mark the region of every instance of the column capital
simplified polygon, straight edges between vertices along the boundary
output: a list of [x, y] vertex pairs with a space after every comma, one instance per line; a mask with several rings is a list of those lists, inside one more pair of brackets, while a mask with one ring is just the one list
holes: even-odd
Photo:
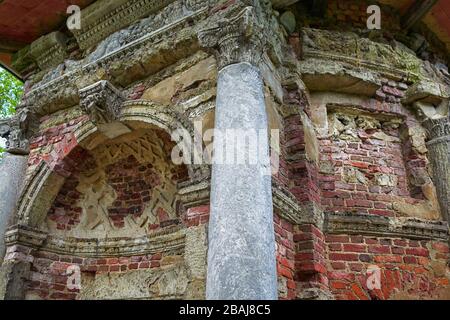
[[39, 123], [37, 115], [28, 107], [19, 107], [16, 113], [13, 117], [0, 121], [0, 136], [6, 139], [6, 148], [9, 153], [16, 154], [29, 154], [29, 140], [37, 130]]
[[423, 125], [426, 129], [428, 133], [428, 137], [430, 141], [436, 139], [447, 136], [450, 136], [450, 116], [445, 117], [437, 119], [428, 119], [423, 122]]
[[198, 35], [201, 46], [214, 52], [218, 63], [219, 70], [229, 65], [243, 62], [247, 62], [257, 67], [263, 55], [265, 42], [263, 32], [263, 27], [258, 21], [254, 7], [248, 6], [231, 18], [223, 17], [219, 19], [214, 27], [201, 30]]

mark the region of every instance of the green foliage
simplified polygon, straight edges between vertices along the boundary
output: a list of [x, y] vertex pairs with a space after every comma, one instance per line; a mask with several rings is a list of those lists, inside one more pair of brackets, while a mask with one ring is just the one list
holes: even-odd
[[7, 117], [15, 113], [15, 108], [17, 105], [23, 92], [23, 86], [22, 82], [15, 77], [10, 73], [4, 69], [0, 68], [0, 118]]
[[[10, 73], [0, 67], [0, 119], [3, 118], [8, 117], [15, 113], [15, 108], [19, 102], [20, 99], [23, 92], [23, 85], [21, 81], [20, 81]], [[0, 161], [5, 150], [0, 143]]]

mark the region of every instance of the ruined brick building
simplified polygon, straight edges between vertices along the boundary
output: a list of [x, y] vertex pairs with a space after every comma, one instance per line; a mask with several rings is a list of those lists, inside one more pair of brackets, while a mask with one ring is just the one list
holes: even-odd
[[[0, 120], [0, 135], [8, 139], [8, 151], [0, 166], [0, 298], [10, 299], [449, 299], [450, 138], [449, 115], [450, 87], [450, 1], [260, 0], [5, 0], [0, 2], [0, 61], [25, 81], [25, 93], [13, 119]], [[170, 157], [175, 144], [170, 135], [179, 128], [193, 137], [212, 128], [258, 128], [267, 132], [263, 142], [278, 159], [279, 169], [272, 177], [260, 175], [264, 165], [175, 164]], [[381, 10], [381, 29], [367, 30], [368, 6], [376, 2]], [[68, 29], [66, 9], [71, 3], [81, 7], [80, 28]], [[280, 146], [270, 144], [268, 133], [275, 128], [280, 132]], [[194, 123], [201, 123], [203, 132], [197, 133]]]

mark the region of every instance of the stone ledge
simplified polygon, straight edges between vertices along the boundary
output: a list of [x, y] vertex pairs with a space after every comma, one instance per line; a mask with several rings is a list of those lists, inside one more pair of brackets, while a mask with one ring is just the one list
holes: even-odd
[[186, 209], [197, 206], [209, 203], [210, 199], [210, 181], [199, 181], [201, 182], [194, 181], [194, 184], [190, 181], [185, 183], [180, 184], [178, 194], [181, 202]]
[[448, 87], [436, 82], [428, 81], [421, 81], [408, 88], [406, 92], [405, 97], [402, 101], [402, 103], [407, 104], [411, 104], [419, 100], [422, 103], [430, 103], [439, 104], [443, 99], [447, 99], [450, 97]]
[[288, 191], [276, 184], [276, 182], [272, 182], [272, 187], [273, 207], [279, 210], [279, 216], [284, 219], [292, 223], [297, 225], [302, 224], [312, 224], [318, 227], [318, 228], [322, 228], [323, 222], [323, 212], [316, 205], [312, 203], [307, 205], [299, 205], [297, 201], [293, 195]]
[[132, 238], [85, 239], [69, 237], [63, 238], [50, 235], [46, 232], [21, 225], [17, 225], [10, 228], [5, 237], [5, 242], [7, 246], [18, 245], [23, 245], [34, 249], [43, 250], [54, 253], [91, 257], [91, 256], [100, 257], [125, 256], [148, 254], [159, 252], [165, 252], [184, 248], [185, 244], [185, 231], [179, 226], [168, 228], [143, 237]]
[[38, 248], [42, 246], [44, 242], [47, 238], [47, 233], [39, 230], [22, 225], [14, 225], [16, 226], [11, 226], [5, 234], [5, 242], [6, 246], [10, 246], [18, 244], [28, 246], [32, 248]]
[[443, 240], [447, 241], [449, 237], [449, 228], [447, 222], [441, 221], [427, 221], [414, 218], [394, 218], [364, 214], [346, 213], [339, 213], [325, 212], [324, 232], [332, 234], [348, 234], [369, 235], [383, 237], [398, 237], [414, 239], [422, 239]]

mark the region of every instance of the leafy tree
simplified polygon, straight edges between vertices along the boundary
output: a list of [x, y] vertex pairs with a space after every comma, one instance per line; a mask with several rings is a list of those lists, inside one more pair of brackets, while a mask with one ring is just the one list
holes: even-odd
[[0, 67], [0, 118], [7, 117], [15, 113], [15, 108], [18, 103], [23, 92], [23, 83], [10, 73]]
[[[6, 70], [0, 67], [0, 119], [8, 117], [15, 113], [15, 108], [19, 102], [21, 96], [23, 92], [23, 86], [22, 82]], [[0, 142], [0, 157], [5, 150]]]

